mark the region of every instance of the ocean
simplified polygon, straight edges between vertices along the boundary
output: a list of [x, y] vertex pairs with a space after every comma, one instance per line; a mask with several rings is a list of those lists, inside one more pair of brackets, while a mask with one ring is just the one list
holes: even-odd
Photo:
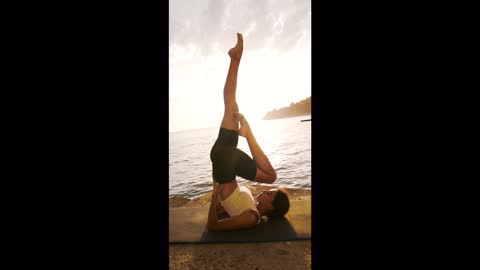
[[[260, 120], [256, 122], [249, 122], [257, 141], [277, 172], [277, 180], [270, 186], [281, 186], [293, 188], [311, 188], [311, 122], [300, 122], [304, 119], [311, 119], [310, 115], [305, 116], [271, 120]], [[190, 199], [194, 199], [203, 194], [212, 190], [212, 167], [210, 159], [210, 151], [218, 135], [219, 127], [214, 127], [173, 132], [169, 132], [169, 197], [174, 195]], [[237, 147], [252, 157], [246, 139], [240, 136]], [[237, 181], [241, 184], [260, 184], [238, 177]]]

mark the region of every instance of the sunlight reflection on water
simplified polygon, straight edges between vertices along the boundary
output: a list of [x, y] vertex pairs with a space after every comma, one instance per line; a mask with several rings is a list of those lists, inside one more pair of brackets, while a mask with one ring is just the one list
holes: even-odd
[[[299, 122], [303, 119], [309, 119], [309, 116], [291, 118], [272, 120], [265, 120], [250, 122], [253, 131], [258, 143], [269, 158], [273, 167], [277, 169], [278, 178], [274, 185], [280, 185], [288, 187], [294, 187], [311, 188], [311, 122]], [[212, 179], [211, 174], [210, 150], [218, 135], [219, 127], [214, 127], [175, 132], [169, 133], [169, 196], [176, 195], [191, 199], [211, 190]], [[246, 139], [239, 136], [238, 148], [251, 156]], [[257, 183], [237, 177], [237, 181], [241, 183], [253, 184]]]

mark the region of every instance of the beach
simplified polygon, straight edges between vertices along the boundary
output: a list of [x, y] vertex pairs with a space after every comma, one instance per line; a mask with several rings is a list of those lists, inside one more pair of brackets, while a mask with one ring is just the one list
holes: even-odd
[[[214, 243], [188, 244], [169, 244], [169, 268], [172, 269], [275, 269], [311, 269], [311, 240], [300, 240], [298, 241], [284, 241], [252, 243], [224, 243], [220, 244]], [[197, 198], [192, 200], [176, 196], [172, 196], [169, 200], [169, 207], [186, 207], [209, 206], [211, 195], [211, 191]], [[311, 190], [300, 188], [286, 188], [290, 196], [290, 201], [307, 200], [311, 200]], [[258, 185], [246, 185], [252, 192], [254, 196], [266, 189], [270, 189], [270, 186]]]

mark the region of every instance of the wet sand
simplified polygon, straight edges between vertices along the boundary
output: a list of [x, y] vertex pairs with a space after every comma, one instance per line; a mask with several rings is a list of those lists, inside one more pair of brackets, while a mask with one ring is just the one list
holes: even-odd
[[[274, 269], [311, 269], [311, 240], [302, 240], [300, 241], [286, 241], [255, 243], [224, 243], [220, 244], [214, 243], [190, 244], [169, 244], [169, 268], [172, 269]], [[211, 191], [198, 198], [191, 200], [174, 196], [169, 199], [169, 207], [185, 207], [206, 206], [210, 205]], [[291, 201], [311, 199], [311, 193], [310, 189], [290, 189], [286, 189], [289, 193]], [[265, 189], [269, 189], [272, 187], [259, 185], [248, 185], [254, 196]]]

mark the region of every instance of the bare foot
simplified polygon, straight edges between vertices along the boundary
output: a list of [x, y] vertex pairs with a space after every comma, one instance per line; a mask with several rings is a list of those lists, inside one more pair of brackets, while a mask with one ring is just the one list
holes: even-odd
[[238, 33], [237, 34], [237, 44], [232, 48], [228, 51], [228, 53], [232, 60], [240, 60], [243, 52], [243, 38], [242, 34]]
[[234, 115], [237, 121], [241, 122], [240, 123], [239, 135], [246, 138], [247, 137], [248, 137], [251, 132], [250, 126], [249, 125], [245, 117], [240, 113], [235, 113], [235, 115]]

